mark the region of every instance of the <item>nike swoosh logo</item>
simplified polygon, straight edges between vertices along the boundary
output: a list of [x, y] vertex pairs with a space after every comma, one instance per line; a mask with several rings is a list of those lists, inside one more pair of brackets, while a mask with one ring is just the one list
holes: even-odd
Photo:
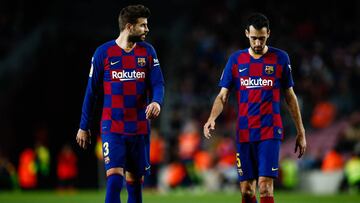
[[146, 167], [145, 166], [145, 170], [148, 170], [152, 167], [150, 166]]
[[111, 60], [110, 65], [114, 65], [120, 62], [121, 61], [117, 61], [113, 62]]
[[273, 168], [273, 166], [271, 170], [273, 171], [277, 171], [279, 169], [277, 168]]
[[239, 72], [242, 72], [248, 69], [246, 68], [242, 69], [239, 69]]

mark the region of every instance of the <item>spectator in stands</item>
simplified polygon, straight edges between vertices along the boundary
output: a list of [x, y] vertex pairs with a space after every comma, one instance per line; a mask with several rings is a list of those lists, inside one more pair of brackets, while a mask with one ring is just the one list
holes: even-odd
[[282, 188], [287, 189], [295, 189], [299, 181], [298, 175], [299, 177], [298, 169], [298, 165], [296, 161], [288, 155], [284, 155], [286, 156], [280, 160], [280, 178], [279, 178]]
[[313, 111], [311, 119], [311, 123], [314, 128], [322, 129], [331, 125], [335, 118], [336, 114], [336, 106], [334, 105], [330, 102], [326, 101], [322, 101], [317, 104], [316, 105]]
[[23, 189], [35, 189], [37, 186], [37, 173], [36, 156], [35, 151], [31, 148], [25, 148], [21, 153], [19, 159], [18, 174], [20, 187]]
[[75, 185], [75, 181], [78, 175], [77, 157], [75, 153], [72, 149], [70, 145], [66, 144], [67, 145], [64, 145], [60, 152], [58, 156], [57, 163], [57, 175], [59, 183], [59, 189], [73, 189]]
[[337, 148], [334, 148], [328, 152], [325, 156], [322, 163], [321, 170], [324, 172], [332, 172], [336, 171], [341, 170], [344, 168], [344, 159]]
[[360, 192], [360, 144], [357, 144], [355, 148], [355, 150], [351, 158], [346, 162], [345, 167], [345, 175], [346, 181], [351, 190], [356, 190], [354, 191]]
[[160, 167], [164, 164], [166, 151], [165, 153], [165, 141], [163, 137], [162, 137], [157, 129], [153, 128], [152, 127], [150, 138], [151, 138], [150, 143], [150, 155], [151, 173], [150, 175], [145, 177], [145, 187], [154, 188], [156, 188], [158, 183], [159, 173]]
[[360, 143], [360, 112], [356, 111], [351, 114], [348, 120], [348, 125], [341, 131], [340, 136], [338, 140], [338, 146], [341, 152], [345, 153], [354, 151], [354, 146], [359, 143]]
[[190, 185], [197, 184], [198, 182], [198, 177], [195, 170], [194, 165], [194, 157], [196, 153], [200, 149], [200, 145], [201, 137], [199, 133], [198, 127], [196, 122], [192, 120], [189, 120], [184, 126], [181, 133], [178, 138], [179, 148], [179, 157], [181, 161], [184, 165], [186, 169], [186, 179], [184, 182], [185, 185]]
[[8, 190], [13, 189], [18, 189], [18, 183], [16, 170], [14, 165], [10, 162], [6, 156], [5, 157], [3, 153], [0, 149], [0, 191]]

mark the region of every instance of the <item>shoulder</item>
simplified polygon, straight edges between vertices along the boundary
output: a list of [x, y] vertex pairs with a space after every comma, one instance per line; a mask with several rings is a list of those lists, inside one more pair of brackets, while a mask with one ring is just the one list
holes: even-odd
[[137, 45], [140, 47], [142, 47], [146, 49], [152, 53], [152, 52], [156, 52], [155, 51], [154, 47], [149, 43], [144, 41], [142, 42], [137, 42]]
[[277, 55], [280, 61], [285, 61], [289, 60], [289, 56], [287, 52], [281, 49], [273, 47], [269, 47], [269, 51]]
[[241, 49], [243, 50], [238, 50], [234, 52], [229, 56], [228, 60], [232, 60], [237, 61], [240, 57], [241, 56], [245, 56], [245, 59], [247, 55], [248, 56], [250, 57], [248, 53], [248, 50], [246, 49]]
[[106, 42], [102, 44], [96, 48], [95, 53], [94, 55], [97, 56], [104, 56], [107, 52], [109, 48], [114, 46], [116, 45], [115, 40], [111, 40], [111, 41]]

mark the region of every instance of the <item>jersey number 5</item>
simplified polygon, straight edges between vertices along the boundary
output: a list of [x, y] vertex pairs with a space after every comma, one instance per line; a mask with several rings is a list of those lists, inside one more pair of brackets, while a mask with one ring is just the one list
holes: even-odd
[[239, 168], [241, 168], [241, 164], [240, 155], [239, 153], [236, 154], [237, 166]]

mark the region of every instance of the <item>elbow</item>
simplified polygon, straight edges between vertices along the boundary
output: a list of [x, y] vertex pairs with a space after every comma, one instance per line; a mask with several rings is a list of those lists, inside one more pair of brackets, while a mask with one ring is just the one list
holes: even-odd
[[218, 95], [217, 99], [224, 105], [227, 103], [227, 97], [224, 95]]

